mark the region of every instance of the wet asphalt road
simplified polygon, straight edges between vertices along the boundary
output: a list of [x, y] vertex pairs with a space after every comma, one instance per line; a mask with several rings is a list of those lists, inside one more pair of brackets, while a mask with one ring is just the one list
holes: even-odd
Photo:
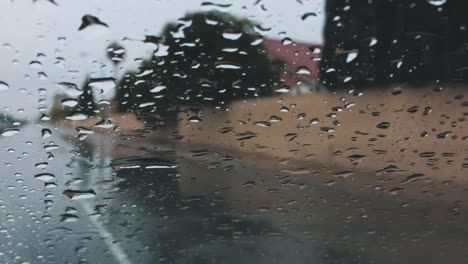
[[[100, 150], [113, 145], [108, 139], [101, 138], [96, 142], [105, 142], [99, 147], [89, 147], [67, 140], [57, 131], [52, 130], [52, 136], [43, 139], [40, 126], [26, 125], [18, 135], [0, 139], [3, 176], [0, 183], [0, 263], [265, 263], [439, 263], [446, 261], [453, 263], [468, 263], [468, 230], [463, 212], [449, 205], [435, 208], [431, 201], [404, 201], [397, 197], [387, 197], [346, 191], [312, 181], [310, 175], [286, 175], [274, 169], [258, 168], [244, 161], [252, 157], [235, 157], [200, 151], [160, 151], [155, 145], [152, 151], [133, 152], [127, 157], [114, 157]], [[82, 199], [72, 199], [63, 194], [65, 190], [82, 191], [91, 190], [97, 195]], [[56, 177], [45, 182], [34, 177], [41, 173], [50, 173]]]

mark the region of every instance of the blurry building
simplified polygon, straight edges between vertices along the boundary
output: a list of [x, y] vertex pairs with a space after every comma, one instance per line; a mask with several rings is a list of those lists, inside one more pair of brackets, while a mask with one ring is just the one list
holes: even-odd
[[465, 13], [468, 8], [468, 1], [464, 0], [370, 0], [360, 1], [338, 0], [328, 0], [326, 7], [326, 25], [324, 31], [324, 46], [321, 64], [321, 80], [326, 86], [338, 88], [360, 85], [374, 85], [405, 82], [413, 84], [422, 84], [437, 81], [464, 81], [468, 79], [468, 18]]

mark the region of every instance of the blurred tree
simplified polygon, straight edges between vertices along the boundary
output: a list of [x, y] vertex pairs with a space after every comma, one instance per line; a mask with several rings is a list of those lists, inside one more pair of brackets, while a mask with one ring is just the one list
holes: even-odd
[[62, 103], [63, 100], [70, 99], [66, 94], [60, 93], [56, 93], [53, 100], [52, 106], [49, 112], [49, 114], [52, 120], [56, 122], [65, 120], [65, 116], [66, 117], [72, 114], [75, 109], [75, 107], [69, 106], [64, 106]]
[[126, 74], [125, 74], [117, 85], [116, 93], [115, 97], [116, 105], [117, 109], [115, 110], [118, 112], [126, 112], [133, 111], [133, 101], [131, 96], [133, 92], [134, 88], [134, 85], [136, 81], [136, 78], [134, 73], [128, 73]]
[[92, 88], [89, 84], [90, 84], [89, 78], [85, 83], [83, 87], [83, 91], [81, 95], [78, 98], [78, 103], [76, 107], [76, 112], [84, 114], [90, 116], [94, 116], [95, 114], [96, 106], [94, 97], [93, 93]]
[[118, 93], [119, 110], [127, 111], [131, 110], [147, 112], [169, 112], [181, 106], [196, 107], [204, 105], [223, 106], [233, 100], [272, 95], [272, 87], [277, 85], [279, 78], [280, 64], [271, 62], [267, 55], [262, 43], [262, 36], [256, 33], [255, 29], [256, 25], [250, 21], [219, 12], [191, 13], [173, 23], [166, 25], [159, 43], [159, 51], [152, 57], [151, 61], [145, 61], [136, 74], [126, 74], [120, 83]]

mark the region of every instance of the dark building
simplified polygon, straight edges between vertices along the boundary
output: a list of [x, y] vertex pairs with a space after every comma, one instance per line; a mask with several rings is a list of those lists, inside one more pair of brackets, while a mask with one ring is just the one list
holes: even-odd
[[328, 0], [326, 7], [326, 24], [324, 32], [324, 46], [320, 70], [321, 81], [327, 86], [337, 88], [346, 88], [360, 86], [371, 86], [394, 83], [424, 84], [436, 81], [449, 82], [468, 81], [468, 17], [465, 13], [468, 9], [468, 1], [464, 0], [364, 0], [360, 1], [342, 0]]

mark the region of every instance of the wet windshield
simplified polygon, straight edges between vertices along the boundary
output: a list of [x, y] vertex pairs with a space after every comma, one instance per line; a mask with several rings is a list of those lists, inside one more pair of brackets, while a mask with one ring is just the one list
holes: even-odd
[[466, 122], [468, 101], [464, 96], [468, 78], [468, 3], [460, 0], [383, 0], [379, 1], [293, 0], [289, 1], [261, 0], [217, 1], [153, 0], [124, 1], [7, 0], [1, 2], [0, 80], [0, 263], [188, 263], [352, 263], [468, 263], [467, 183], [468, 153]]

